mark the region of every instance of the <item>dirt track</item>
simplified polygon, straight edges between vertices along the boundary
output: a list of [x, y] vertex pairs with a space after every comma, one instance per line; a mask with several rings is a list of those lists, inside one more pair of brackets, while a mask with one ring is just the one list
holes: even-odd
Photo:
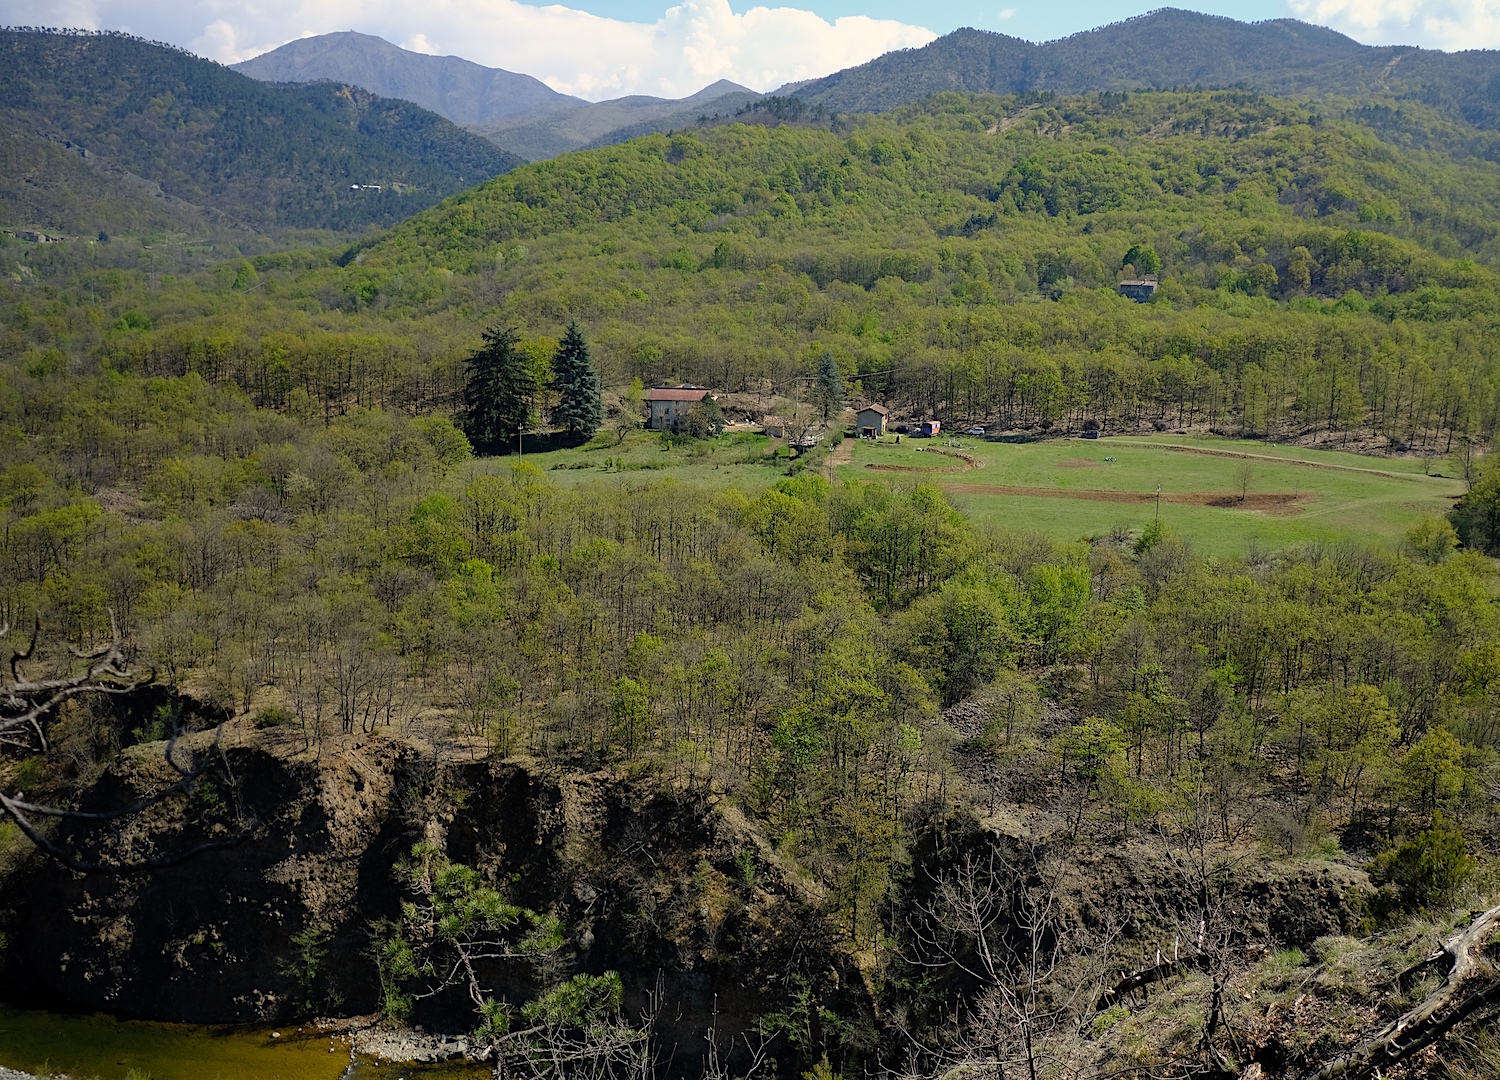
[[[1246, 509], [1275, 514], [1298, 514], [1313, 497], [1308, 493], [1250, 493], [1242, 499], [1237, 493], [1164, 492], [1159, 496], [1162, 502], [1236, 509]], [[1153, 492], [1091, 490], [982, 484], [944, 483], [942, 488], [957, 495], [1014, 495], [1050, 498], [1077, 499], [1136, 504], [1149, 504], [1159, 497]]]
[[1325, 470], [1360, 473], [1407, 480], [1419, 480], [1429, 478], [1411, 473], [1398, 472], [1282, 457], [1168, 443], [1141, 443], [1136, 445], [1177, 452], [1238, 459], [1277, 464], [1292, 465]]

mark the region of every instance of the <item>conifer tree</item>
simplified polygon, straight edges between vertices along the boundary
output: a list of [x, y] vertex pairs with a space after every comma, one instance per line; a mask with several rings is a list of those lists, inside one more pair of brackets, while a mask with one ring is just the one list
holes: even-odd
[[512, 327], [501, 330], [492, 328], [483, 332], [483, 346], [468, 358], [469, 377], [464, 394], [466, 414], [465, 430], [476, 449], [485, 453], [493, 453], [507, 447], [532, 425], [532, 401], [537, 388], [525, 357], [516, 347], [520, 337]]
[[559, 402], [552, 412], [553, 423], [564, 428], [571, 434], [591, 438], [601, 425], [603, 417], [599, 376], [592, 362], [588, 346], [575, 322], [570, 322], [553, 361], [554, 378], [553, 386], [559, 395]]

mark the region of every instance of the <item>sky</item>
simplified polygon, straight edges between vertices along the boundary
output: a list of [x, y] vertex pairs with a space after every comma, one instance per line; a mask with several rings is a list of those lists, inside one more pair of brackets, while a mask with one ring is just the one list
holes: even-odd
[[[570, 0], [569, 5], [526, 3], [519, 0], [0, 0], [0, 24], [118, 30], [177, 45], [224, 63], [238, 62], [300, 37], [354, 29], [420, 52], [449, 55], [538, 77], [558, 91], [596, 100], [637, 93], [682, 97], [722, 78], [762, 91], [864, 62], [892, 49], [918, 47], [962, 25], [997, 31], [1034, 41], [1051, 40], [1152, 10], [1162, 0], [1131, 0], [1135, 7], [1095, 0], [925, 0], [789, 0], [786, 7], [751, 6], [740, 0], [682, 0]], [[1500, 0], [1206, 0], [1194, 9], [1249, 21], [1294, 17], [1331, 27], [1369, 45], [1403, 44], [1451, 50], [1500, 47]]]

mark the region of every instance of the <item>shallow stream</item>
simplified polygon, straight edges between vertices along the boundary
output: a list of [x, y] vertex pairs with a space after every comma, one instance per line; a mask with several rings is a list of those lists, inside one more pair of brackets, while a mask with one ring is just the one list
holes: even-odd
[[491, 1074], [485, 1068], [474, 1064], [412, 1065], [359, 1060], [351, 1063], [347, 1042], [307, 1027], [210, 1027], [119, 1020], [105, 1015], [70, 1015], [0, 1006], [0, 1065], [42, 1076], [65, 1074], [75, 1080], [391, 1080], [478, 1080]]

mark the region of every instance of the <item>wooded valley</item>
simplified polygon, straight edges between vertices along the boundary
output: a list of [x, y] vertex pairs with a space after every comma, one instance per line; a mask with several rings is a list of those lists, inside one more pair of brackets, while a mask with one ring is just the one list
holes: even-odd
[[[1481, 949], [1493, 917], [1500, 749], [1500, 468], [1488, 451], [1500, 412], [1496, 269], [1500, 179], [1485, 135], [1420, 102], [1293, 101], [1234, 91], [938, 96], [879, 115], [839, 116], [788, 107], [515, 168], [380, 232], [225, 259], [138, 233], [56, 245], [0, 238], [0, 625], [12, 656], [3, 768], [3, 964], [19, 983], [98, 1010], [165, 986], [156, 1018], [219, 1023], [378, 1014], [387, 1031], [418, 1023], [485, 1050], [497, 1076], [1110, 1076], [1495, 1075], [1495, 974]], [[966, 518], [933, 476], [848, 473], [846, 400], [1015, 441], [1162, 431], [1336, 448], [1447, 471], [1466, 493], [1392, 542], [1309, 543], [1204, 557], [1157, 514], [1150, 524], [1058, 540], [1012, 518]], [[684, 383], [799, 410], [823, 388], [829, 418], [819, 446], [799, 448], [739, 425], [678, 433], [640, 431], [643, 387]], [[503, 339], [522, 382], [523, 454], [478, 423], [480, 350]], [[89, 648], [103, 682], [44, 711], [24, 671], [78, 672]], [[1152, 271], [1161, 283], [1148, 304], [1118, 295], [1116, 281]]]

